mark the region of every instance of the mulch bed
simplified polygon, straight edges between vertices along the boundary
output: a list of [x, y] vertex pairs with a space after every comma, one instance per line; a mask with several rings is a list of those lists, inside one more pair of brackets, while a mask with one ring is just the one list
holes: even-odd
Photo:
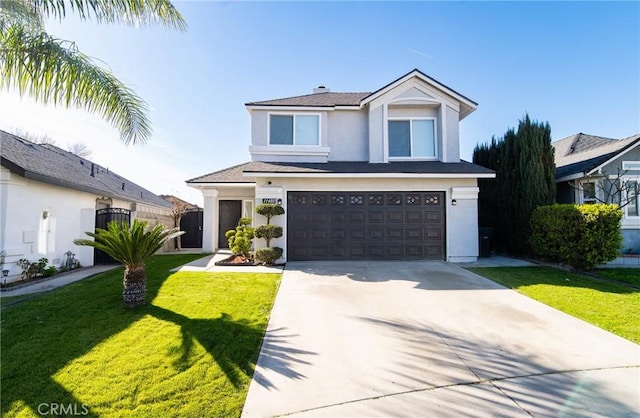
[[240, 255], [233, 255], [227, 258], [214, 263], [217, 266], [253, 266], [258, 265], [254, 259], [245, 257]]

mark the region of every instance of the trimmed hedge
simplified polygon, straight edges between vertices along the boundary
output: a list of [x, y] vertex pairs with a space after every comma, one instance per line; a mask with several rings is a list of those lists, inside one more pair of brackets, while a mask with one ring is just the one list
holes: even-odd
[[623, 240], [620, 228], [620, 221], [622, 217], [622, 212], [616, 205], [598, 204], [577, 205], [571, 204], [557, 204], [555, 205], [538, 207], [533, 213], [530, 220], [531, 230], [530, 243], [535, 254], [543, 258], [566, 263], [577, 269], [590, 270], [596, 266], [615, 259], [618, 255]]
[[263, 247], [255, 250], [255, 258], [260, 261], [268, 265], [272, 265], [281, 257], [283, 253], [283, 249], [279, 247]]

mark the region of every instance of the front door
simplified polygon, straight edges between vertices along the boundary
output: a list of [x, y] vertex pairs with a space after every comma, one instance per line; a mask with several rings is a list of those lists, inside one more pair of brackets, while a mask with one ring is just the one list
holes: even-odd
[[219, 227], [218, 248], [228, 248], [228, 239], [224, 234], [229, 230], [235, 229], [242, 215], [242, 200], [219, 200]]

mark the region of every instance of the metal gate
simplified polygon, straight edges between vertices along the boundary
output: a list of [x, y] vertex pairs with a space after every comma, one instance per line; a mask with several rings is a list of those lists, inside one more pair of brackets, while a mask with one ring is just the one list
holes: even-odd
[[[125, 222], [130, 226], [130, 210], [119, 208], [105, 208], [96, 210], [95, 223], [95, 228], [107, 229], [107, 225], [111, 222], [115, 221], [120, 222]], [[94, 265], [103, 264], [118, 264], [120, 263], [102, 251], [94, 248]]]
[[180, 222], [180, 229], [186, 233], [181, 236], [181, 248], [202, 248], [203, 228], [203, 209], [195, 209], [185, 212], [183, 215]]

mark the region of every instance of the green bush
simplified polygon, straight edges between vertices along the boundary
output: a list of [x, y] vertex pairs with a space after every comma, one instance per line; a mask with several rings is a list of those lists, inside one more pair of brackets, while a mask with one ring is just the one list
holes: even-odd
[[574, 249], [575, 243], [578, 239], [579, 226], [582, 219], [580, 212], [574, 204], [558, 204], [556, 205], [541, 206], [534, 210], [530, 220], [531, 228], [530, 244], [534, 253], [538, 256], [553, 261], [564, 261]]
[[267, 247], [270, 247], [270, 242], [272, 239], [282, 237], [283, 233], [283, 228], [279, 226], [271, 224], [267, 224], [259, 226], [255, 229], [255, 237], [265, 239]]
[[269, 224], [272, 217], [284, 214], [285, 212], [283, 207], [279, 205], [275, 204], [261, 204], [256, 207], [256, 213], [261, 215], [267, 217], [267, 224]]
[[241, 218], [238, 222], [236, 229], [227, 231], [225, 235], [228, 239], [229, 247], [233, 254], [237, 255], [241, 255], [245, 257], [250, 257], [250, 250], [252, 245], [252, 241], [254, 237], [254, 230], [251, 226], [251, 218]]
[[256, 207], [256, 212], [261, 215], [267, 217], [267, 223], [256, 228], [255, 235], [259, 238], [265, 239], [267, 247], [256, 250], [255, 253], [256, 259], [268, 265], [272, 264], [281, 257], [283, 252], [282, 248], [274, 247], [270, 247], [270, 243], [272, 239], [282, 237], [283, 233], [283, 230], [281, 226], [271, 224], [271, 217], [278, 216], [284, 214], [285, 210], [282, 206], [275, 204], [261, 204]]
[[49, 277], [56, 275], [58, 272], [57, 268], [54, 266], [50, 266], [46, 268], [45, 268], [42, 274], [44, 278]]
[[538, 207], [533, 213], [531, 219], [531, 232], [530, 243], [535, 254], [541, 257], [566, 263], [577, 269], [590, 270], [596, 266], [615, 259], [618, 255], [622, 242], [620, 227], [622, 212], [616, 205], [597, 204], [579, 205], [564, 204]]
[[273, 264], [281, 257], [283, 253], [283, 249], [279, 247], [266, 247], [255, 250], [255, 258], [265, 264], [269, 265]]

